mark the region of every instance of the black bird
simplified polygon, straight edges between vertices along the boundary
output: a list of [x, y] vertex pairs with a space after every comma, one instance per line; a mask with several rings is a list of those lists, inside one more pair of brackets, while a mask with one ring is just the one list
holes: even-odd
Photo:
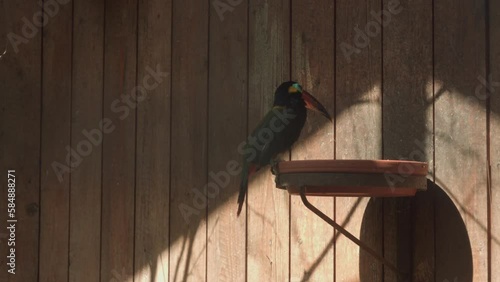
[[254, 130], [243, 147], [238, 149], [244, 155], [242, 176], [238, 200], [238, 207], [237, 216], [241, 212], [250, 176], [261, 168], [271, 163], [278, 154], [289, 149], [298, 138], [307, 118], [307, 109], [315, 110], [319, 112], [331, 121], [332, 119], [322, 104], [310, 94], [306, 90], [305, 92], [297, 82], [290, 81], [282, 83], [275, 91], [273, 107], [265, 116]]

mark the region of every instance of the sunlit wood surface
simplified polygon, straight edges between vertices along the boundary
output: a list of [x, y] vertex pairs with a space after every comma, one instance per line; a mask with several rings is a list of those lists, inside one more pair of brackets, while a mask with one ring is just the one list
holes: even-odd
[[[500, 173], [500, 3], [492, 0], [335, 0], [254, 0], [125, 0], [89, 1], [45, 0], [45, 27], [39, 27], [41, 8], [37, 1], [0, 1], [0, 54], [6, 52], [0, 59], [0, 207], [0, 281], [104, 281], [409, 281], [500, 281]], [[411, 198], [311, 198], [311, 202], [410, 276], [403, 278], [396, 275], [304, 207], [299, 197], [274, 188], [274, 179], [266, 166], [251, 181], [241, 217], [236, 216], [241, 154], [239, 146], [271, 107], [274, 89], [285, 80], [295, 80], [319, 99], [334, 118], [332, 124], [316, 113], [310, 113], [299, 141], [281, 159], [403, 159], [429, 162], [429, 189]], [[10, 274], [7, 220], [7, 170], [16, 170], [15, 274]]]

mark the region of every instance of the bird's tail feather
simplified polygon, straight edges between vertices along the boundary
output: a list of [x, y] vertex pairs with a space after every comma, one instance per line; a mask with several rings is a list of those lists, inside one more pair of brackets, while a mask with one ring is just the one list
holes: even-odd
[[257, 170], [257, 166], [253, 164], [250, 164], [244, 163], [241, 177], [240, 188], [238, 198], [238, 205], [237, 216], [239, 216], [241, 212], [242, 208], [248, 188], [248, 181], [250, 176]]
[[245, 197], [248, 186], [248, 173], [247, 169], [244, 169], [242, 173], [242, 178], [241, 180], [239, 193], [238, 198], [238, 205], [237, 216], [239, 216], [241, 212]]

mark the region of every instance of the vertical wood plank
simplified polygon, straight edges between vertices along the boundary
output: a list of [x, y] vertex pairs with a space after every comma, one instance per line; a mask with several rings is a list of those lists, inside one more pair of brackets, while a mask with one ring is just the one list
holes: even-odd
[[[236, 152], [238, 145], [247, 138], [247, 104], [248, 40], [247, 36], [248, 28], [248, 1], [231, 1], [237, 5], [220, 16], [214, 2], [210, 9], [209, 54], [209, 89], [208, 118], [209, 122], [208, 131], [208, 171], [213, 173], [228, 172], [229, 164], [241, 163], [242, 156]], [[246, 212], [242, 212], [239, 217], [236, 217], [237, 205], [237, 191], [239, 191], [239, 177], [233, 177], [226, 187], [221, 187], [219, 194], [209, 199], [209, 210], [207, 242], [207, 281], [246, 281]]]
[[[172, 2], [161, 0], [139, 0], [138, 45], [138, 82], [148, 80], [150, 84], [157, 82], [157, 86], [147, 90], [147, 95], [142, 97], [137, 109], [136, 184], [135, 255], [134, 269], [135, 279], [142, 282], [157, 281], [167, 281], [169, 274], [168, 244], [169, 240], [169, 205], [170, 183], [170, 146], [171, 88], [171, 46]], [[159, 72], [157, 76], [152, 76], [152, 72]]]
[[[370, 13], [381, 11], [381, 0], [367, 1], [337, 1], [336, 36], [337, 47], [336, 52], [336, 145], [336, 159], [380, 159], [382, 155], [381, 73], [382, 69], [381, 52], [381, 26]], [[382, 213], [383, 207], [381, 199], [372, 199], [373, 204], [368, 205], [370, 198], [336, 197], [335, 210], [336, 221], [357, 237], [365, 241], [373, 249], [382, 254], [383, 242], [383, 222]], [[342, 235], [336, 233], [335, 251], [336, 281], [383, 281], [382, 265], [368, 254], [363, 253], [357, 245]], [[355, 46], [356, 29], [364, 30], [367, 25], [377, 25], [379, 31], [372, 36], [368, 46], [356, 53], [349, 54], [346, 45]], [[367, 257], [363, 262], [360, 257]], [[364, 226], [373, 228], [361, 228]]]
[[201, 2], [178, 0], [173, 3], [173, 25], [172, 98], [172, 156], [173, 164], [171, 168], [170, 223], [171, 228], [170, 245], [170, 281], [206, 281], [206, 206], [195, 214], [191, 215], [184, 205], [193, 207], [193, 195], [189, 190], [193, 188], [201, 190], [207, 183], [207, 149], [208, 51], [208, 27], [209, 1]]
[[489, 115], [490, 125], [490, 147], [491, 193], [491, 212], [490, 216], [491, 222], [490, 238], [491, 254], [489, 265], [491, 270], [491, 275], [490, 280], [495, 281], [500, 280], [500, 270], [494, 263], [500, 261], [500, 137], [500, 59], [500, 2], [496, 1], [489, 1], [490, 9], [489, 8], [490, 58], [490, 71], [491, 77], [490, 84], [492, 88], [490, 90], [490, 111]]
[[[334, 107], [334, 62], [335, 58], [334, 49], [334, 1], [317, 1], [313, 6], [309, 1], [295, 0], [292, 3], [291, 15], [292, 19], [292, 80], [296, 80], [319, 100], [332, 116]], [[291, 228], [290, 249], [291, 281], [299, 281], [303, 279], [314, 281], [334, 281], [334, 248], [330, 242], [335, 234], [333, 228], [305, 207], [299, 197], [291, 197], [291, 216], [290, 220]], [[302, 132], [301, 137], [292, 150], [292, 159], [296, 160], [311, 159], [334, 159], [334, 126], [322, 116], [309, 111], [307, 120]], [[334, 219], [334, 198], [311, 198], [311, 203], [317, 207], [330, 217]]]
[[[406, 159], [429, 162], [429, 167], [433, 167], [432, 140], [432, 130], [433, 126], [432, 107], [432, 2], [427, 0], [407, 1], [385, 0], [384, 5], [384, 11], [391, 14], [391, 19], [383, 29], [383, 138], [384, 158], [391, 159]], [[431, 219], [434, 215], [432, 207], [432, 198], [430, 193], [427, 199], [422, 200], [406, 198], [384, 200], [384, 250], [386, 258], [394, 262], [400, 271], [415, 274], [414, 279], [418, 281], [428, 281], [433, 280], [434, 239]], [[398, 281], [396, 274], [386, 267], [384, 273], [386, 281]], [[427, 223], [426, 228], [412, 225], [412, 214], [416, 214], [418, 225]], [[425, 268], [423, 273], [421, 267]]]
[[60, 6], [59, 12], [43, 30], [43, 82], [42, 137], [41, 142], [42, 158], [41, 168], [40, 227], [39, 280], [43, 282], [62, 281], [68, 281], [68, 257], [69, 251], [68, 247], [69, 231], [70, 174], [66, 171], [54, 170], [56, 162], [62, 165], [68, 166], [66, 159], [67, 152], [65, 147], [70, 145], [71, 127], [72, 47], [72, 2]]
[[102, 139], [97, 137], [91, 142], [84, 132], [99, 130], [102, 119], [103, 85], [103, 66], [104, 6], [102, 1], [74, 1], [73, 45], [72, 102], [71, 148], [77, 152], [71, 156], [71, 161], [74, 166], [71, 176], [70, 209], [70, 228], [69, 281], [98, 281], [100, 277], [101, 194], [102, 182]]
[[133, 271], [134, 238], [135, 156], [135, 123], [136, 119], [134, 107], [130, 107], [129, 114], [125, 115], [121, 108], [126, 105], [127, 98], [134, 102], [134, 95], [139, 94], [139, 90], [134, 86], [143, 87], [142, 81], [136, 83], [136, 51], [137, 39], [136, 35], [137, 19], [137, 2], [133, 0], [123, 0], [119, 1], [105, 1], [105, 11], [104, 88], [104, 100], [103, 109], [104, 119], [112, 124], [103, 134], [103, 159], [102, 210], [101, 281], [109, 281], [113, 279], [121, 281], [132, 281]]
[[[275, 88], [284, 81], [289, 80], [290, 72], [290, 5], [288, 0], [284, 1], [258, 0], [260, 1], [250, 1], [249, 36], [249, 135], [262, 118], [271, 108], [273, 101]], [[248, 252], [247, 256], [248, 264], [247, 281], [287, 281], [289, 276], [289, 197], [286, 191], [276, 189], [273, 176], [266, 167], [261, 174], [250, 181], [250, 187], [248, 193]]]
[[[442, 93], [435, 103], [436, 143], [436, 175], [437, 184], [442, 187], [458, 209], [465, 224], [472, 254], [472, 265], [473, 273], [472, 278], [461, 262], [469, 258], [456, 257], [453, 261], [447, 259], [446, 254], [453, 252], [457, 245], [458, 236], [454, 236], [455, 230], [446, 223], [450, 221], [448, 215], [441, 212], [440, 208], [436, 209], [436, 280], [463, 281], [488, 281], [487, 257], [487, 243], [488, 232], [487, 215], [486, 117], [485, 100], [474, 97], [476, 88], [479, 84], [478, 76], [485, 77], [485, 1], [451, 1], [441, 0], [435, 2], [434, 16], [435, 28], [434, 36], [435, 46], [435, 92], [441, 91]], [[441, 207], [441, 199], [436, 198], [436, 207]], [[462, 249], [470, 247], [465, 245]]]
[[[24, 38], [22, 17], [30, 21], [35, 13], [40, 11], [40, 7], [33, 1], [29, 2], [5, 3], [9, 26], [8, 32], [22, 37], [26, 42], [15, 44], [10, 41], [7, 47], [7, 52], [0, 61], [0, 95], [2, 102], [0, 108], [0, 172], [2, 176], [0, 191], [2, 199], [0, 218], [2, 222], [0, 253], [0, 281], [36, 281], [38, 277], [39, 215], [40, 171], [41, 68], [41, 31], [37, 26], [34, 31], [29, 34], [29, 39]], [[16, 260], [15, 275], [10, 274], [7, 270], [7, 257], [10, 253], [11, 246], [7, 246], [7, 239], [10, 234], [6, 228], [7, 220], [7, 170], [15, 170], [16, 195], [15, 202], [16, 215], [15, 234]]]
[[10, 48], [9, 45], [10, 44], [7, 35], [9, 33], [11, 25], [8, 19], [7, 18], [8, 13], [7, 8], [8, 7], [5, 0], [0, 0], [0, 10], [1, 8], [0, 17], [0, 57], [6, 54], [7, 49]]

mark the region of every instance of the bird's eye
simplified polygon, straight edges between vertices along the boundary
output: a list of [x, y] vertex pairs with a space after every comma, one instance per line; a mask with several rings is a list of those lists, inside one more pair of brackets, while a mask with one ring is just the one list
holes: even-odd
[[290, 93], [294, 93], [298, 92], [301, 93], [302, 91], [302, 87], [297, 83], [293, 84], [293, 85], [289, 87], [288, 92]]

